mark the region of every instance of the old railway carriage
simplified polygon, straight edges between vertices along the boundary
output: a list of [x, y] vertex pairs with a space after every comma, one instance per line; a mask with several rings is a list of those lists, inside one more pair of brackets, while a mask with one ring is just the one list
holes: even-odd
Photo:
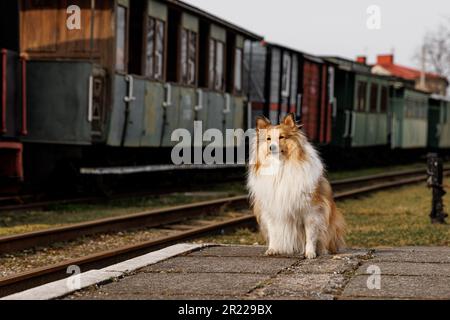
[[325, 59], [338, 64], [335, 77], [335, 99], [336, 115], [333, 125], [333, 145], [344, 147], [371, 147], [382, 146], [387, 147], [390, 143], [389, 139], [390, 131], [390, 113], [389, 115], [390, 101], [389, 99], [391, 78], [372, 74], [370, 66], [360, 63], [336, 57], [329, 57]]
[[[29, 126], [26, 140], [30, 172], [38, 172], [44, 177], [53, 169], [52, 164], [74, 164], [67, 159], [81, 159], [88, 165], [146, 164], [157, 159], [155, 151], [176, 144], [170, 140], [172, 131], [178, 128], [193, 129], [195, 119], [203, 121], [203, 129], [215, 128], [220, 130], [244, 127], [243, 58], [244, 41], [249, 40], [260, 40], [260, 37], [180, 1], [170, 0], [115, 0], [103, 1], [81, 0], [68, 1], [62, 0], [20, 0], [20, 49], [28, 57], [28, 100], [32, 107], [29, 111]], [[77, 6], [80, 8], [80, 28], [76, 27]], [[32, 170], [31, 166], [39, 166], [40, 170]]]
[[332, 106], [334, 98], [333, 93], [334, 83], [334, 64], [327, 62], [320, 58], [313, 56], [282, 46], [271, 43], [252, 42], [247, 44], [245, 64], [251, 70], [244, 82], [248, 87], [253, 121], [259, 114], [268, 117], [274, 124], [289, 112], [294, 113], [304, 126], [303, 129], [310, 140], [318, 144], [328, 144], [331, 140]]

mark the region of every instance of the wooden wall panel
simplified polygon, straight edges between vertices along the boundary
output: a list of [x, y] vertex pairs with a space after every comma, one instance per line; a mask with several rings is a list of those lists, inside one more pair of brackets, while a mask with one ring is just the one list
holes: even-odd
[[54, 5], [54, 1], [50, 0], [23, 0], [21, 8], [21, 48], [26, 48], [26, 51], [33, 52], [56, 52], [57, 48], [58, 32], [58, 17], [59, 9]]
[[[112, 23], [114, 0], [95, 0], [94, 20], [92, 17], [91, 0], [21, 0], [21, 51], [27, 53], [31, 59], [93, 59], [106, 67], [111, 65], [112, 57], [113, 21]], [[69, 30], [66, 25], [67, 19], [70, 15], [66, 9], [71, 5], [78, 5], [81, 10], [81, 29]], [[93, 41], [90, 40], [93, 33]], [[94, 26], [92, 31], [92, 22]]]

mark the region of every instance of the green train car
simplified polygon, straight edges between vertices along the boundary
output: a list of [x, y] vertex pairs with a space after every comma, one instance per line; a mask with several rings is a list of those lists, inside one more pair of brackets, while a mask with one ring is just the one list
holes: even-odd
[[442, 96], [432, 95], [429, 100], [428, 121], [428, 145], [430, 149], [450, 149], [450, 101]]
[[390, 102], [391, 106], [392, 118], [391, 149], [421, 149], [427, 148], [428, 138], [428, 106], [429, 94], [406, 86], [394, 86], [392, 92]]
[[371, 70], [370, 66], [356, 62], [336, 57], [327, 57], [328, 60], [338, 65], [336, 72], [335, 90], [333, 134], [333, 145], [341, 147], [362, 147], [385, 146], [389, 145], [389, 136], [390, 132], [389, 119], [389, 109], [390, 107], [389, 90], [392, 79], [389, 77], [371, 74]]
[[[230, 129], [244, 129], [246, 124], [247, 97], [243, 87], [244, 71], [244, 45], [246, 41], [261, 41], [262, 37], [181, 1], [159, 0], [122, 0], [94, 1], [74, 0], [68, 13], [63, 1], [36, 1], [16, 0], [18, 20], [16, 24], [21, 52], [27, 59], [27, 99], [30, 104], [28, 115], [29, 125], [28, 134], [23, 140], [26, 154], [25, 172], [40, 174], [35, 180], [45, 180], [50, 173], [57, 171], [57, 163], [72, 168], [83, 166], [122, 166], [164, 162], [170, 157], [170, 148], [178, 143], [178, 135], [172, 135], [177, 128], [194, 136], [194, 121], [202, 121], [203, 133], [210, 129], [221, 132]], [[77, 14], [82, 17], [79, 28], [75, 26], [64, 28], [67, 17]], [[226, 141], [226, 147], [234, 147], [234, 141]]]

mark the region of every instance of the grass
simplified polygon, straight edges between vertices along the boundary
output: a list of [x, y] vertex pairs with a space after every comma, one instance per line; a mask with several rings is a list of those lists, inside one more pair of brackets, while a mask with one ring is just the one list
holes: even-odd
[[[417, 185], [377, 192], [357, 199], [351, 199], [338, 202], [338, 207], [343, 213], [347, 222], [348, 231], [346, 239], [348, 247], [370, 247], [397, 246], [450, 246], [450, 225], [431, 225], [429, 217], [431, 206], [431, 191], [422, 183]], [[216, 237], [203, 238], [200, 242], [212, 242], [228, 244], [264, 244], [263, 240], [259, 233], [244, 229], [229, 235], [224, 235]], [[447, 212], [450, 207], [450, 193], [445, 196], [444, 201]], [[445, 179], [445, 185], [450, 186], [450, 179]]]
[[[396, 190], [378, 192], [374, 195], [357, 200], [347, 200], [337, 204], [345, 215], [348, 226], [348, 231], [347, 241], [350, 246], [357, 247], [396, 246], [450, 246], [450, 225], [431, 225], [429, 217], [431, 206], [431, 191], [423, 183], [410, 187], [403, 187]], [[450, 197], [448, 193], [444, 199], [445, 208], [450, 208]], [[445, 183], [450, 186], [450, 179], [446, 179]]]

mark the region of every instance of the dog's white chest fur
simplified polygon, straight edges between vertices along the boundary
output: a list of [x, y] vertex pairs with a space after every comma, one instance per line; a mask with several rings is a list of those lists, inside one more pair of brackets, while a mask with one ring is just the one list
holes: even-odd
[[258, 203], [262, 228], [266, 229], [269, 240], [269, 251], [272, 250], [287, 253], [304, 252], [306, 241], [304, 220], [313, 217], [315, 209], [312, 204], [313, 197], [324, 171], [322, 163], [312, 146], [306, 145], [306, 161], [299, 162], [295, 161], [279, 161], [275, 156], [266, 158], [262, 168], [256, 172], [250, 172], [248, 179], [248, 186], [251, 198]]
[[286, 161], [280, 161], [275, 157], [268, 157], [264, 168], [257, 173], [250, 173], [248, 181], [248, 185], [252, 198], [257, 199], [263, 210], [269, 214], [281, 217], [299, 214], [299, 210], [301, 211], [310, 209], [311, 199], [320, 179], [323, 174], [323, 166], [315, 151], [311, 146], [307, 161], [302, 162]]

